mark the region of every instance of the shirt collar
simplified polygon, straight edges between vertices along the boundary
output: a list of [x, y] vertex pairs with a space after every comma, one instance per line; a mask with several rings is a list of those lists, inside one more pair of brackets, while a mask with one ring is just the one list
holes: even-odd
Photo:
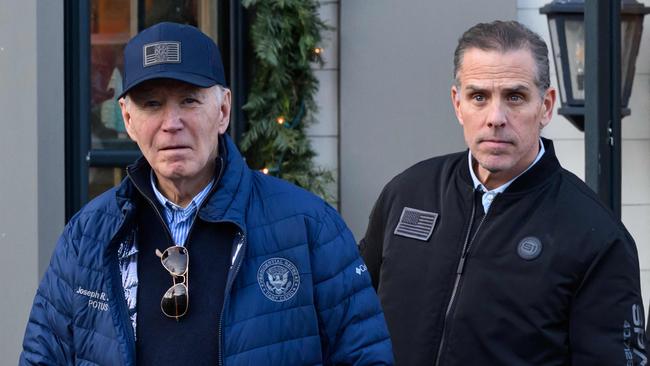
[[488, 190], [480, 181], [477, 177], [473, 169], [472, 165], [473, 159], [471, 152], [472, 151], [468, 151], [468, 165], [470, 173], [473, 183], [475, 189], [479, 188], [484, 192], [491, 192], [496, 194], [504, 192], [513, 182], [527, 171], [537, 163], [541, 158], [545, 152], [545, 147], [540, 137], [539, 142], [540, 149], [534, 161], [521, 173], [509, 181], [498, 187], [492, 190]]
[[190, 213], [200, 206], [205, 199], [212, 188], [215, 182], [214, 176], [212, 179], [192, 200], [188, 206], [184, 208], [174, 203], [166, 198], [157, 188], [155, 176], [152, 169], [150, 175], [150, 180], [153, 192], [156, 198], [166, 210], [172, 210], [181, 212], [186, 213]]

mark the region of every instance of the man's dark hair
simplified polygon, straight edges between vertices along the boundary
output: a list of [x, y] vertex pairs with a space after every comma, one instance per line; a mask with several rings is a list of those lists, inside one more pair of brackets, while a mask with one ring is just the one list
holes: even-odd
[[540, 36], [517, 21], [494, 21], [490, 23], [479, 23], [467, 30], [460, 38], [454, 54], [454, 79], [457, 86], [459, 86], [458, 73], [461, 66], [465, 51], [472, 48], [475, 48], [486, 51], [497, 51], [501, 52], [514, 51], [522, 49], [529, 49], [536, 65], [537, 73], [535, 82], [539, 89], [542, 96], [550, 85], [548, 52], [548, 48], [545, 42]]

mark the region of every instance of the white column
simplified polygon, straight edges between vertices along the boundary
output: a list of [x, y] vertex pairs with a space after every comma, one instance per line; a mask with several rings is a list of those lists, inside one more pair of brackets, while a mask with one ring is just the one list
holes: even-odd
[[49, 257], [54, 240], [63, 227], [64, 213], [64, 179], [63, 162], [64, 150], [63, 43], [63, 2], [54, 0], [0, 1], [0, 110], [2, 114], [0, 121], [0, 216], [0, 275], [3, 279], [0, 283], [2, 298], [0, 302], [0, 352], [2, 365], [16, 365], [21, 348], [21, 343], [33, 297], [42, 272], [42, 267]]

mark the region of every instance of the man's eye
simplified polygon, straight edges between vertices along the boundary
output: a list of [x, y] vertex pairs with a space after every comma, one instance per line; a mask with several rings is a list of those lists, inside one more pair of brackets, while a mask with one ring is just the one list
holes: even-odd
[[197, 99], [193, 98], [186, 98], [183, 100], [183, 104], [194, 104], [200, 102]]
[[144, 107], [148, 108], [152, 108], [160, 106], [161, 104], [159, 101], [155, 100], [148, 100], [143, 103], [143, 104]]
[[475, 94], [473, 95], [472, 96], [472, 100], [476, 101], [477, 102], [482, 102], [486, 100], [485, 96], [481, 94]]
[[524, 100], [524, 98], [520, 95], [518, 94], [508, 95], [508, 100], [511, 102], [520, 102]]

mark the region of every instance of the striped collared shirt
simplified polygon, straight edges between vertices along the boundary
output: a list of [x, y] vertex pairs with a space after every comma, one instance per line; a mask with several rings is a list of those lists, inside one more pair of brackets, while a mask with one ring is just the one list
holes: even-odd
[[[197, 212], [199, 208], [210, 192], [215, 183], [215, 178], [198, 194], [194, 197], [189, 205], [185, 209], [179, 206], [166, 199], [159, 191], [156, 186], [153, 170], [150, 176], [151, 184], [154, 194], [164, 208], [163, 215], [172, 235], [172, 240], [178, 245], [184, 245]], [[118, 251], [118, 257], [123, 289], [134, 333], [136, 336], [137, 314], [137, 290], [138, 286], [137, 267], [138, 250], [137, 241], [137, 234], [134, 232], [125, 239], [120, 245]]]
[[151, 185], [156, 198], [160, 202], [164, 209], [163, 215], [170, 231], [173, 241], [177, 245], [184, 246], [186, 240], [198, 209], [210, 192], [215, 182], [214, 177], [206, 187], [195, 196], [187, 207], [184, 208], [170, 201], [158, 190], [154, 174], [152, 169], [150, 176]]

